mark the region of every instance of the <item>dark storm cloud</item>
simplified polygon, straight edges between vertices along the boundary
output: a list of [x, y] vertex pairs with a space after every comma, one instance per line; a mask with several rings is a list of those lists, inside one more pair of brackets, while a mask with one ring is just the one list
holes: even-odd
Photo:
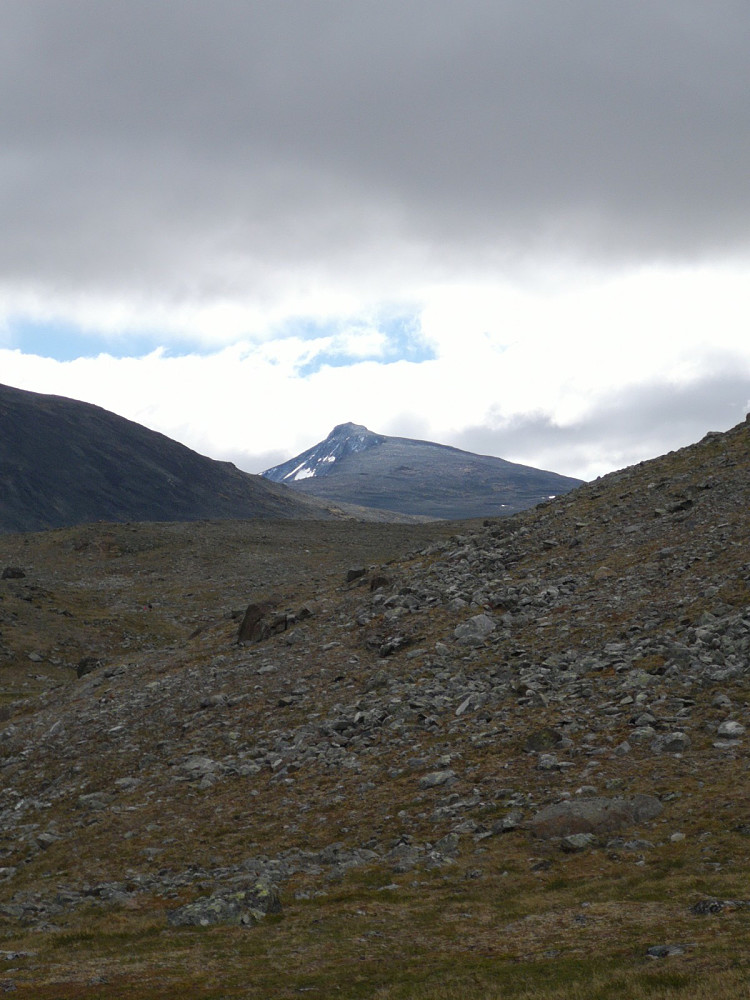
[[750, 369], [738, 358], [736, 371], [715, 373], [688, 385], [653, 382], [624, 390], [594, 406], [585, 418], [561, 427], [545, 414], [533, 414], [515, 417], [502, 427], [494, 429], [485, 426], [466, 429], [449, 442], [455, 446], [478, 453], [495, 455], [576, 475], [588, 465], [615, 469], [691, 444], [703, 437], [708, 430], [725, 431], [741, 421], [750, 407]]
[[300, 270], [308, 283], [337, 270], [381, 274], [385, 280], [403, 281], [404, 267], [477, 268], [538, 251], [612, 260], [701, 257], [746, 250], [750, 219], [749, 9], [745, 2], [690, 0], [616, 3], [449, 0], [246, 2], [222, 0], [154, 4], [152, 0], [5, 0], [0, 9], [0, 160], [0, 278], [66, 290], [125, 287], [156, 295], [248, 294]]

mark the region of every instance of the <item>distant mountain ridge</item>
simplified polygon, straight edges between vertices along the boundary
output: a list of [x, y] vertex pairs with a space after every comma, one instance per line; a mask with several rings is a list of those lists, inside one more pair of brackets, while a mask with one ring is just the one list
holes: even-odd
[[351, 423], [338, 424], [326, 439], [291, 460], [263, 472], [262, 476], [275, 482], [290, 484], [309, 478], [318, 478], [334, 473], [333, 463], [340, 461], [353, 454], [366, 451], [371, 448], [384, 443], [388, 440], [386, 436], [375, 434], [362, 425]]
[[335, 426], [327, 438], [288, 461], [264, 471], [262, 477], [305, 494], [326, 500], [443, 519], [462, 519], [491, 516], [505, 516], [535, 505], [551, 496], [566, 493], [580, 485], [581, 480], [432, 442], [377, 434], [358, 424], [343, 423]]
[[182, 521], [236, 518], [326, 518], [334, 515], [324, 504], [237, 469], [234, 465], [204, 457], [163, 435], [96, 406], [63, 397], [35, 393], [0, 385], [0, 532], [27, 532], [97, 521]]

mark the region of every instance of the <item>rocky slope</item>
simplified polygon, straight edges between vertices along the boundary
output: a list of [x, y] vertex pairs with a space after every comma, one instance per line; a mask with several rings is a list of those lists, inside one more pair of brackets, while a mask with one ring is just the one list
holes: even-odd
[[213, 461], [160, 434], [96, 406], [61, 397], [33, 393], [0, 385], [0, 532], [31, 531], [97, 521], [182, 521], [206, 518], [324, 518], [332, 516], [329, 505], [298, 496], [259, 477], [243, 473], [230, 463]]
[[367, 507], [443, 519], [465, 519], [489, 516], [506, 516], [535, 505], [551, 496], [566, 493], [581, 484], [580, 480], [513, 463], [491, 456], [482, 456], [435, 443], [376, 434], [361, 425], [347, 423], [336, 426], [326, 439], [292, 459], [263, 473], [264, 478], [293, 487], [295, 491], [339, 503], [354, 503]]
[[[109, 996], [296, 996], [301, 990], [361, 997], [493, 996], [605, 996], [608, 989], [658, 996], [664, 980], [648, 958], [668, 960], [676, 996], [741, 996], [750, 936], [748, 769], [750, 706], [750, 422], [680, 451], [609, 476], [512, 518], [459, 525], [290, 527], [263, 539], [257, 526], [197, 525], [186, 537], [177, 526], [121, 526], [7, 539], [0, 618], [8, 694], [2, 733], [0, 915], [18, 996], [98, 996], [95, 978], [110, 982]], [[263, 627], [237, 643], [242, 613], [251, 602]], [[266, 960], [287, 973], [280, 983]]]

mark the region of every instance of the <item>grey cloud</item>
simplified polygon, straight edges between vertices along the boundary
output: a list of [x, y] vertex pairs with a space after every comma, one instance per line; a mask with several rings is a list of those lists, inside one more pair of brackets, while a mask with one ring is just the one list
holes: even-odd
[[4, 149], [0, 162], [0, 280], [72, 290], [123, 288], [161, 296], [257, 295], [301, 271], [311, 280], [342, 272], [383, 274], [383, 281], [403, 281], [401, 260], [442, 270], [503, 264], [532, 251], [612, 260], [698, 257], [746, 250], [749, 229], [750, 67], [747, 57], [750, 10], [741, 0], [655, 0], [650, 4], [505, 0], [346, 0], [300, 0], [284, 3], [192, 0], [155, 4], [149, 0], [5, 0], [0, 11], [0, 120]]
[[538, 413], [517, 417], [496, 430], [486, 426], [468, 428], [447, 443], [474, 452], [489, 454], [587, 479], [586, 469], [599, 464], [608, 472], [696, 442], [710, 430], [726, 430], [743, 420], [750, 405], [750, 373], [745, 365], [738, 365], [736, 373], [722, 372], [688, 385], [654, 383], [625, 390], [593, 407], [584, 419], [565, 426], [557, 426], [548, 415]]

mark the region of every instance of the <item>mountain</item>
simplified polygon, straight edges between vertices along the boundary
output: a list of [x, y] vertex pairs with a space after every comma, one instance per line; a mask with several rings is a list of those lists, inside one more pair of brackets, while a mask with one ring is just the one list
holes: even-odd
[[437, 443], [375, 434], [362, 425], [345, 423], [336, 426], [326, 439], [295, 458], [262, 473], [264, 478], [287, 485], [299, 492], [336, 502], [356, 503], [363, 506], [443, 519], [463, 519], [491, 516], [505, 516], [535, 505], [554, 495], [564, 494], [581, 485], [581, 480], [543, 471], [490, 456], [481, 456]]
[[[337, 521], [94, 525], [3, 538], [0, 580], [0, 922], [3, 991], [28, 1000], [123, 998], [359, 997], [479, 998], [746, 997], [750, 916], [750, 425], [749, 421], [664, 456], [620, 471], [517, 515], [459, 526], [444, 521], [411, 526]], [[255, 635], [239, 634], [254, 615]]]
[[35, 393], [0, 385], [0, 532], [24, 532], [94, 521], [183, 521], [207, 518], [315, 518], [333, 516], [325, 505], [238, 470], [233, 464], [209, 459], [166, 437], [96, 406], [66, 398]]

